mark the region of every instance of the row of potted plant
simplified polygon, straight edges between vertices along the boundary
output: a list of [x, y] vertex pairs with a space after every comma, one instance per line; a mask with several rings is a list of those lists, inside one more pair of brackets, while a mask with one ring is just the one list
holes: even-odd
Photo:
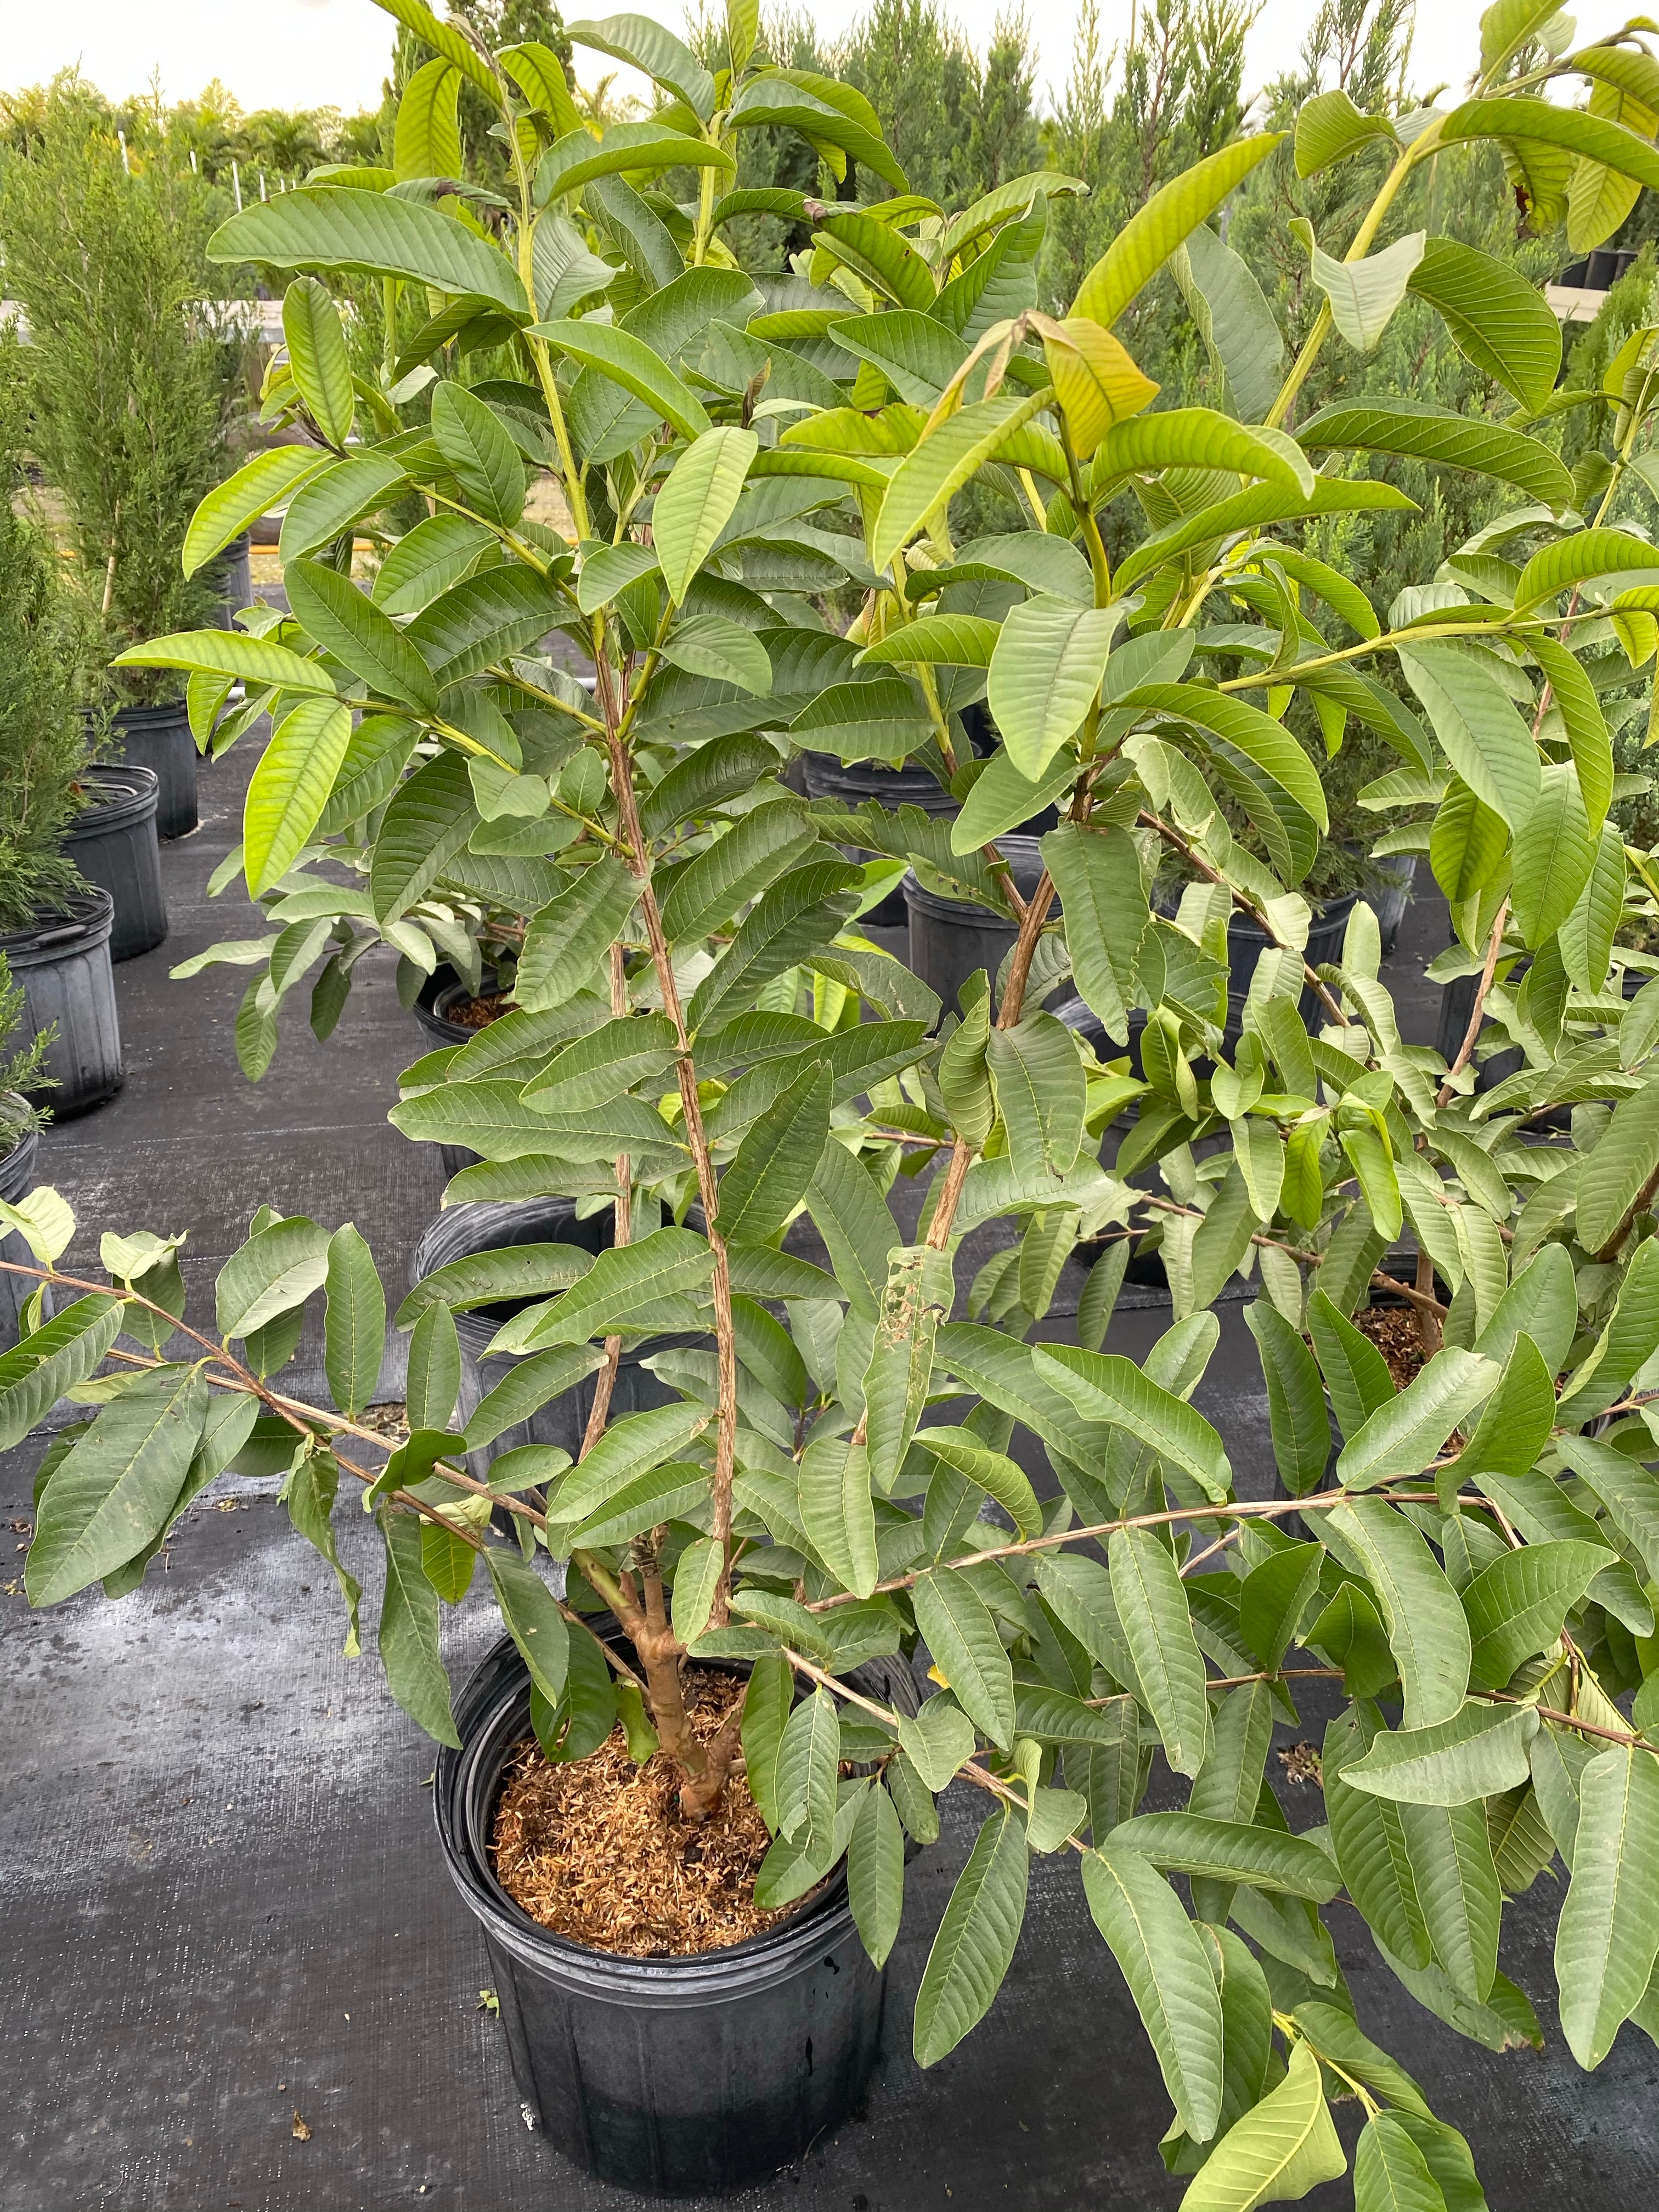
[[[1340, 92], [1297, 120], [1297, 168], [1385, 163], [1356, 235], [1309, 244], [1313, 332], [1260, 419], [1158, 407], [1112, 326], [1172, 255], [1230, 375], [1261, 339], [1257, 289], [1210, 222], [1274, 134], [1224, 148], [1155, 193], [1056, 316], [1037, 305], [1046, 173], [948, 211], [909, 192], [862, 99], [824, 78], [755, 62], [755, 18], [735, 5], [713, 70], [640, 18], [571, 27], [655, 81], [650, 119], [594, 133], [533, 43], [490, 52], [416, 0], [386, 2], [434, 51], [396, 168], [322, 177], [228, 223], [214, 254], [294, 270], [269, 386], [306, 441], [259, 456], [197, 510], [184, 549], [196, 568], [279, 503], [289, 610], [129, 650], [125, 665], [185, 674], [213, 744], [270, 716], [234, 864], [264, 933], [216, 949], [254, 969], [237, 1043], [251, 1073], [295, 989], [325, 1030], [367, 957], [394, 947], [410, 982], [453, 968], [460, 1000], [493, 1017], [424, 1054], [392, 1117], [414, 1139], [468, 1156], [393, 1317], [409, 1339], [408, 1431], [387, 1456], [364, 1418], [381, 1364], [386, 1291], [349, 1224], [331, 1230], [264, 1206], [216, 1282], [213, 1327], [187, 1316], [177, 1238], [108, 1235], [106, 1280], [58, 1266], [72, 1224], [48, 1191], [10, 1206], [58, 1307], [0, 1364], [0, 1442], [15, 1442], [66, 1389], [92, 1401], [42, 1461], [26, 1587], [46, 1605], [134, 1588], [182, 1508], [226, 1468], [277, 1474], [296, 1529], [338, 1577], [354, 1653], [363, 1596], [332, 1516], [343, 1485], [374, 1517], [385, 1561], [374, 1640], [394, 1697], [441, 1745], [434, 1796], [442, 1847], [489, 1948], [527, 2110], [606, 2178], [670, 2190], [735, 2185], [798, 2154], [866, 2078], [908, 1865], [938, 1834], [937, 1796], [957, 1782], [984, 1820], [923, 1975], [913, 2025], [924, 2067], [990, 2011], [1018, 1942], [1033, 1852], [1073, 1863], [1172, 2107], [1165, 2159], [1192, 2212], [1293, 2199], [1348, 2169], [1328, 2099], [1352, 2094], [1357, 2205], [1484, 2202], [1465, 2139], [1364, 2031], [1326, 1909], [1346, 1899], [1385, 1963], [1434, 2016], [1494, 2051], [1542, 2039], [1533, 2001], [1498, 1966], [1504, 1900], [1560, 1860], [1560, 2032], [1592, 2068], [1626, 2025], [1656, 2033], [1659, 1703], [1654, 1696], [1659, 993], [1621, 941], [1656, 910], [1652, 856], [1625, 844], [1608, 711], [1653, 680], [1654, 548], [1639, 524], [1655, 331], [1640, 330], [1594, 389], [1558, 388], [1553, 315], [1511, 268], [1389, 210], [1426, 164], [1492, 145], [1540, 221], [1565, 202], [1606, 236], [1659, 166], [1632, 118], [1659, 106], [1639, 26], [1570, 54], [1523, 0], [1484, 17], [1474, 95], [1415, 115], [1361, 114]], [[1355, 902], [1325, 942], [1304, 885], [1329, 817], [1303, 714], [1336, 755], [1352, 721], [1399, 760], [1376, 795], [1425, 852], [1474, 982], [1449, 1052], [1402, 1042], [1374, 914]], [[1483, 474], [1496, 513], [1388, 615], [1309, 554], [1309, 518], [1401, 507], [1387, 457]], [[1491, 380], [1493, 410], [1444, 413], [1408, 396], [1294, 412], [1327, 348], [1364, 350], [1409, 289]], [[1006, 951], [953, 979], [953, 1000], [859, 927], [906, 875], [1001, 927]], [[1192, 1404], [1241, 1278], [1271, 1414], [1277, 1483], [1242, 1496], [1228, 1437]], [[1274, 1718], [1339, 1680], [1346, 1700], [1323, 1737], [1324, 1822], [1293, 1833], [1266, 1772]], [[733, 183], [743, 133], [794, 131], [888, 198], [753, 194]], [[801, 796], [782, 780], [797, 757], [930, 771], [953, 811]], [[445, 158], [464, 80], [495, 105], [514, 166], [508, 204]], [[382, 285], [386, 330], [422, 317], [378, 380], [354, 367], [331, 285]], [[1170, 1324], [1137, 1363], [1109, 1347], [1131, 1256], [1162, 1270]], [[726, 227], [755, 211], [811, 225], [785, 277], [736, 266]], [[1031, 527], [957, 542], [951, 500], [981, 471], [1012, 483]], [[505, 1631], [458, 1698], [440, 1622], [476, 1589]], [[1357, 1316], [1374, 1289], [1409, 1310], [1416, 1372], [1395, 1373]], [[308, 1311], [320, 1306], [331, 1407], [280, 1388]], [[605, 1888], [606, 1839], [665, 1871], [641, 1925]], [[1074, 1344], [1049, 1325], [1061, 1271], [1091, 1260]], [[1567, 469], [1552, 441], [1570, 410], [1597, 426], [1595, 465]], [[1179, 1810], [1142, 1811], [1152, 1764], [1191, 1786]], [[618, 1806], [652, 1778], [653, 1818], [617, 1842]], [[386, 540], [370, 589], [351, 574], [354, 534]], [[1515, 1071], [1477, 1088], [1484, 1022]], [[528, 510], [551, 477], [572, 539]], [[993, 1256], [969, 1276], [964, 1240], [994, 1224]], [[1588, 81], [1588, 111], [1557, 105], [1559, 79]]]

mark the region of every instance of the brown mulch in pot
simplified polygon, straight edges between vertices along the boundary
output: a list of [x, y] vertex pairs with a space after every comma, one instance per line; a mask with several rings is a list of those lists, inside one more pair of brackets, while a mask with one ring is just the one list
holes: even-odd
[[504, 994], [499, 992], [450, 1003], [444, 1007], [442, 1018], [458, 1026], [471, 1030], [479, 1030], [514, 1010], [514, 1002]]
[[[702, 1826], [683, 1823], [678, 1814], [680, 1770], [661, 1753], [641, 1767], [632, 1763], [620, 1724], [603, 1746], [582, 1759], [562, 1765], [548, 1762], [532, 1736], [516, 1746], [497, 1802], [491, 1845], [496, 1876], [509, 1896], [542, 1926], [590, 1948], [636, 1956], [686, 1956], [738, 1943], [792, 1916], [799, 1905], [766, 1911], [753, 1902], [753, 1882], [771, 1839], [739, 1774], [733, 1777], [715, 1814]], [[746, 1690], [745, 1680], [720, 1672], [692, 1670], [684, 1677], [688, 1709], [699, 1737], [710, 1738]]]
[[1426, 1362], [1414, 1314], [1406, 1306], [1371, 1305], [1354, 1315], [1354, 1324], [1382, 1352], [1397, 1390], [1406, 1388]]

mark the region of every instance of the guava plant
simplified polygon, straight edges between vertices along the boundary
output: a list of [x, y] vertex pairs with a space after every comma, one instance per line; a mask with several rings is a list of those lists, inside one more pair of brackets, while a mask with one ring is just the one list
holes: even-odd
[[[1090, 1909], [1146, 2024], [1174, 2107], [1165, 2157], [1192, 2212], [1243, 2212], [1344, 2172], [1327, 2099], [1352, 2093], [1356, 2203], [1461, 2208], [1482, 2203], [1466, 2143], [1363, 2031], [1322, 1910], [1340, 1896], [1403, 1984], [1440, 2019], [1495, 2050], [1542, 2039], [1498, 1960], [1503, 1902], [1565, 1863], [1557, 1942], [1561, 2028], [1594, 2067], [1622, 2024], [1659, 2031], [1659, 987], [1619, 947], [1655, 889], [1651, 856], [1626, 850], [1606, 702], [1649, 691], [1658, 623], [1655, 550], [1625, 494], [1645, 478], [1656, 331], [1632, 337], [1602, 386], [1558, 391], [1559, 333], [1515, 272], [1451, 238], [1386, 235], [1425, 163], [1493, 171], [1542, 224], [1569, 210], [1581, 245], [1658, 180], [1659, 68], [1638, 30], [1556, 55], [1537, 0], [1498, 0], [1462, 105], [1364, 116], [1340, 92], [1171, 183], [1126, 226], [1063, 315], [1040, 308], [1036, 266], [1048, 199], [1071, 180], [1026, 178], [958, 214], [908, 194], [872, 114], [846, 87], [756, 61], [755, 16], [734, 9], [728, 67], [639, 18], [571, 27], [659, 85], [651, 119], [594, 135], [543, 49], [487, 53], [408, 0], [392, 9], [438, 56], [400, 118], [398, 169], [336, 175], [248, 211], [215, 252], [295, 270], [274, 390], [305, 441], [262, 455], [204, 502], [186, 557], [198, 562], [285, 498], [290, 611], [257, 632], [163, 638], [143, 662], [188, 671], [198, 722], [222, 743], [270, 714], [239, 860], [269, 930], [243, 1026], [263, 1034], [305, 975], [327, 1007], [363, 946], [389, 941], [417, 969], [457, 945], [465, 902], [525, 916], [504, 951], [514, 1007], [468, 1044], [427, 1056], [392, 1117], [412, 1139], [466, 1146], [453, 1197], [571, 1197], [614, 1214], [598, 1257], [558, 1243], [477, 1255], [416, 1287], [394, 1316], [410, 1333], [410, 1436], [382, 1465], [361, 1418], [376, 1383], [386, 1316], [373, 1256], [351, 1227], [258, 1215], [225, 1267], [211, 1331], [186, 1321], [177, 1238], [110, 1237], [110, 1286], [62, 1272], [69, 1226], [44, 1193], [5, 1218], [34, 1227], [43, 1279], [73, 1299], [0, 1364], [0, 1442], [15, 1441], [65, 1392], [100, 1406], [43, 1464], [27, 1587], [37, 1604], [132, 1586], [184, 1504], [226, 1466], [282, 1472], [292, 1517], [340, 1574], [332, 1513], [343, 1474], [374, 1515], [386, 1564], [378, 1645], [398, 1699], [440, 1741], [454, 1741], [440, 1611], [469, 1593], [482, 1560], [553, 1759], [574, 1758], [623, 1717], [679, 1763], [684, 1818], [744, 1787], [775, 1840], [756, 1882], [763, 1904], [802, 1897], [844, 1858], [861, 1933], [884, 1960], [899, 1923], [905, 1840], [937, 1834], [936, 1795], [954, 1779], [988, 1800], [920, 1991], [915, 2050], [937, 2060], [988, 2010], [1018, 1942], [1032, 1851], [1075, 1859]], [[1364, 906], [1340, 961], [1310, 969], [1298, 887], [1327, 825], [1316, 752], [1365, 723], [1401, 763], [1379, 806], [1431, 811], [1428, 848], [1476, 1002], [1451, 1060], [1402, 1042]], [[1382, 145], [1390, 165], [1355, 237], [1304, 244], [1326, 305], [1286, 369], [1245, 264], [1208, 227], [1239, 180], [1266, 159], [1309, 173]], [[1487, 529], [1387, 611], [1307, 553], [1310, 518], [1402, 504], [1389, 455], [1492, 479]], [[1294, 421], [1304, 376], [1327, 345], [1365, 351], [1409, 289], [1488, 376], [1488, 415], [1439, 414], [1408, 394]], [[859, 932], [894, 869], [1018, 927], [1003, 969], [949, 1011]], [[1218, 1297], [1249, 1285], [1279, 1474], [1276, 1494], [1237, 1495], [1225, 1438], [1190, 1402], [1219, 1338]], [[1236, 409], [1160, 408], [1111, 333], [1174, 256]], [[925, 763], [960, 803], [953, 821], [802, 804], [776, 772], [795, 750]], [[1298, 1682], [1340, 1682], [1346, 1701], [1323, 1740], [1325, 1822], [1294, 1834], [1266, 1775], [1275, 1717], [1294, 1720]], [[798, 131], [834, 176], [881, 180], [879, 202], [729, 189], [739, 133]], [[426, 312], [375, 383], [356, 374], [324, 276], [381, 280], [389, 333], [411, 297]], [[449, 118], [462, 76], [500, 108], [514, 194], [505, 206], [467, 186]], [[1105, 1350], [1132, 1243], [1162, 1255], [1171, 1326], [1139, 1364]], [[532, 1444], [469, 1474], [463, 1458], [593, 1376], [593, 1411], [575, 1462]], [[681, 1695], [688, 1660], [751, 1664], [740, 1714], [712, 1743], [696, 1740]], [[510, 1300], [492, 1349], [514, 1361], [462, 1427], [456, 1314]], [[734, 265], [726, 227], [763, 210], [814, 226], [785, 278]], [[1401, 1389], [1353, 1315], [1374, 1287], [1414, 1312], [1423, 1364]], [[926, 1645], [938, 1693], [900, 1716], [850, 1680], [862, 1660]], [[276, 1380], [320, 1296], [333, 1410], [295, 1402]], [[1030, 526], [957, 544], [951, 501], [976, 478], [1012, 491]], [[676, 1339], [649, 1356], [672, 1402], [608, 1416], [622, 1346]], [[1070, 1345], [1035, 1336], [1080, 1242], [1096, 1255]], [[1112, 1038], [1136, 1054], [1099, 1060], [1043, 1002], [1068, 978]], [[1042, 874], [1024, 893], [998, 840], [1047, 806]], [[1269, 948], [1230, 1006], [1227, 929], [1237, 912]], [[1569, 472], [1551, 442], [1568, 409], [1594, 422], [1595, 457]], [[1480, 1088], [1486, 1017], [1521, 1066]], [[349, 570], [367, 518], [386, 556], [367, 592]], [[972, 758], [961, 710], [983, 696], [999, 734]], [[901, 1175], [929, 1174], [918, 1227], [895, 1217]], [[1006, 1224], [971, 1280], [957, 1262], [970, 1231]], [[1180, 1809], [1140, 1810], [1160, 1753]], [[1012, 1454], [1017, 1427], [1047, 1461], [1041, 1483]], [[803, 1215], [830, 1270], [789, 1248]]]

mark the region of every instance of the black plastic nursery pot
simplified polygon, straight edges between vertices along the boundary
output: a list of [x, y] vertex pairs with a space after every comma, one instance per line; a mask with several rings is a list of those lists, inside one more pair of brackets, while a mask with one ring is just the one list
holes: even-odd
[[[953, 819], [959, 811], [958, 801], [924, 769], [890, 769], [868, 761], [848, 765], [829, 756], [807, 752], [801, 757], [806, 795], [855, 808], [872, 799], [890, 811], [905, 805], [915, 805], [935, 818]], [[902, 927], [907, 919], [902, 885], [893, 890], [862, 919], [866, 922], [883, 927]], [[877, 857], [860, 849], [847, 848], [859, 860]]]
[[246, 532], [228, 544], [209, 571], [221, 599], [216, 626], [228, 630], [235, 627], [234, 617], [252, 602], [251, 537]]
[[161, 839], [174, 839], [190, 833], [198, 826], [197, 747], [189, 724], [185, 702], [182, 698], [150, 706], [127, 706], [118, 710], [114, 720], [121, 738], [123, 763], [148, 768], [157, 776], [159, 786], [157, 832]]
[[1394, 951], [1413, 891], [1419, 856], [1413, 853], [1390, 856], [1379, 864], [1387, 871], [1386, 879], [1359, 894], [1377, 915], [1382, 949], [1385, 954]]
[[[946, 1011], [959, 1008], [958, 991], [977, 969], [984, 968], [994, 990], [998, 970], [1018, 938], [1018, 922], [969, 902], [951, 900], [928, 890], [909, 874], [901, 885], [909, 922], [909, 967], [938, 994]], [[1043, 871], [1039, 839], [1034, 836], [1008, 835], [996, 841], [1023, 897], [1030, 896]], [[1051, 916], [1060, 912], [1058, 898], [1050, 908]]]
[[[434, 1779], [434, 1809], [445, 1860], [465, 1902], [482, 1926], [525, 2119], [567, 2156], [611, 2185], [672, 2196], [741, 2189], [788, 2164], [854, 2111], [878, 2055], [885, 1978], [870, 1962], [852, 1921], [844, 1864], [784, 1923], [737, 1946], [688, 1957], [629, 1957], [585, 1948], [534, 1923], [496, 1882], [489, 1844], [503, 1774], [515, 1746], [529, 1733], [530, 1678], [515, 1647], [503, 1638], [473, 1675], [454, 1705], [461, 1749], [440, 1751]], [[848, 1678], [866, 1693], [914, 1713], [916, 1687], [904, 1659], [868, 1662]], [[615, 1624], [600, 1632], [628, 1652]]]
[[[1255, 919], [1235, 910], [1228, 924], [1229, 976], [1228, 980], [1229, 1033], [1241, 1028], [1244, 1005], [1258, 962], [1274, 941]], [[1340, 962], [1348, 919], [1359, 895], [1348, 894], [1314, 907], [1304, 959], [1310, 967]], [[1316, 1019], [1320, 1003], [1310, 985], [1301, 994], [1300, 1009], [1304, 1023]]]
[[80, 780], [91, 801], [70, 825], [64, 837], [66, 852], [87, 882], [109, 895], [114, 907], [109, 957], [117, 963], [141, 955], [164, 942], [169, 930], [161, 872], [156, 823], [160, 787], [153, 770], [125, 763], [87, 768]]
[[[449, 1207], [427, 1229], [410, 1264], [412, 1285], [455, 1261], [502, 1247], [555, 1243], [571, 1244], [597, 1255], [613, 1242], [614, 1216], [610, 1206], [580, 1220], [572, 1198], [550, 1197], [510, 1203], [469, 1202]], [[486, 1348], [504, 1323], [534, 1300], [504, 1300], [454, 1314], [463, 1370], [455, 1425], [465, 1427], [482, 1399], [521, 1363], [505, 1354], [489, 1355]], [[594, 1381], [590, 1376], [529, 1416], [498, 1432], [481, 1457], [485, 1461], [522, 1444], [556, 1445], [575, 1457], [580, 1449], [593, 1396]], [[641, 1363], [657, 1353], [702, 1340], [688, 1334], [647, 1338], [623, 1348], [611, 1400], [611, 1419], [672, 1402], [676, 1395]]]
[[[0, 1200], [14, 1205], [27, 1194], [37, 1181], [38, 1131], [31, 1127], [0, 1157]], [[36, 1285], [25, 1277], [0, 1270], [0, 1353], [11, 1348], [20, 1340], [21, 1308]], [[26, 1266], [36, 1265], [31, 1248], [20, 1234], [0, 1235], [0, 1260]]]
[[50, 1108], [54, 1121], [68, 1120], [105, 1102], [118, 1091], [125, 1078], [110, 951], [114, 911], [108, 892], [96, 890], [71, 899], [62, 911], [43, 916], [25, 930], [0, 933], [0, 946], [24, 995], [22, 1045], [56, 1024], [46, 1063], [51, 1085], [39, 1092], [34, 1102]]
[[[476, 994], [447, 963], [441, 963], [422, 984], [410, 1011], [428, 1041], [426, 1049], [431, 1052], [466, 1045], [479, 1035], [480, 1029], [452, 1018], [452, 1010], [470, 1002], [475, 996], [489, 994], [495, 988], [495, 971], [486, 967], [483, 972], [481, 992]], [[447, 1181], [469, 1166], [479, 1164], [481, 1157], [465, 1146], [442, 1145], [438, 1149]]]

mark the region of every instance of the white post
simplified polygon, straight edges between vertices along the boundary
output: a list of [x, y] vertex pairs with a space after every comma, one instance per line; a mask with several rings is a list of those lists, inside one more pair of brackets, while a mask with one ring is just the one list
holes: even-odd
[[262, 203], [265, 203], [267, 197], [265, 175], [262, 168], [260, 173], [260, 195]]
[[240, 179], [239, 162], [233, 157], [233, 182], [236, 209], [239, 214], [243, 210], [243, 199]]
[[130, 174], [130, 164], [127, 144], [124, 130], [118, 128], [118, 138], [123, 163], [124, 173]]

